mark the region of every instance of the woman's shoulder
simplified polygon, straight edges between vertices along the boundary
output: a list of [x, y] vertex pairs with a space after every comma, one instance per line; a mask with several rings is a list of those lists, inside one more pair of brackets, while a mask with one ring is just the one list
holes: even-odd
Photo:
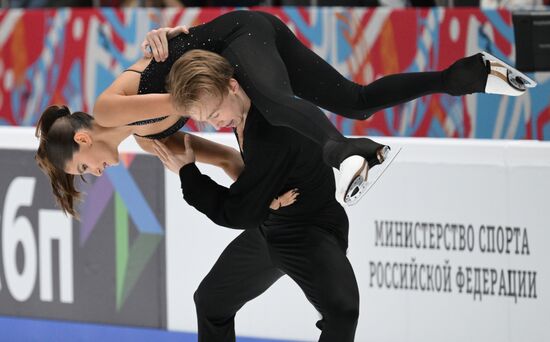
[[142, 58], [138, 61], [130, 66], [121, 73], [104, 92], [113, 94], [122, 95], [136, 95], [138, 92], [141, 77], [141, 73], [143, 72], [148, 65], [151, 59]]
[[127, 70], [133, 70], [139, 72], [143, 72], [151, 62], [152, 60], [152, 58], [142, 57], [137, 61], [126, 69]]

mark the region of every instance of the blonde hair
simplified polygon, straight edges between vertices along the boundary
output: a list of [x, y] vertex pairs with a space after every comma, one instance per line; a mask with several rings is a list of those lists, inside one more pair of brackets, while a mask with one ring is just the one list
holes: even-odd
[[93, 117], [86, 113], [82, 112], [76, 112], [71, 114], [70, 110], [65, 106], [58, 106], [54, 105], [47, 108], [42, 114], [37, 124], [35, 135], [40, 141], [35, 158], [38, 165], [50, 180], [53, 193], [58, 204], [64, 212], [78, 219], [78, 214], [75, 208], [75, 202], [80, 198], [81, 194], [76, 188], [74, 184], [75, 176], [67, 173], [63, 170], [67, 162], [71, 160], [75, 152], [79, 151], [79, 145], [75, 142], [73, 138], [76, 131], [82, 128], [91, 128]]
[[230, 80], [233, 76], [234, 69], [231, 65], [224, 57], [212, 52], [197, 49], [184, 53], [174, 64], [171, 69], [167, 79], [167, 90], [168, 88], [175, 106], [178, 110], [185, 111], [199, 104], [199, 98], [204, 95], [207, 94], [222, 98], [227, 94]]

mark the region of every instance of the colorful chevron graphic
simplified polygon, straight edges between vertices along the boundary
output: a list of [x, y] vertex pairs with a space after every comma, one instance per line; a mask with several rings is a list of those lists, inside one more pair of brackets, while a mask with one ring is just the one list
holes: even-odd
[[[117, 310], [121, 308], [145, 267], [164, 237], [164, 229], [145, 199], [129, 170], [134, 158], [132, 155], [124, 155], [125, 163], [108, 169], [103, 177], [99, 177], [87, 192], [86, 200], [82, 209], [82, 223], [80, 233], [80, 244], [84, 245], [96, 227], [98, 222], [108, 205], [114, 205], [114, 225], [116, 277], [116, 306]], [[136, 230], [136, 237], [131, 241], [130, 221]]]

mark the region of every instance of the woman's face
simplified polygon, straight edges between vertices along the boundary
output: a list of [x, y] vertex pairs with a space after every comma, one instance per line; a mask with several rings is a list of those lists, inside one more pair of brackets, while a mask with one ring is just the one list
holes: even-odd
[[205, 94], [199, 98], [199, 105], [195, 106], [189, 110], [189, 115], [195, 120], [208, 122], [217, 129], [228, 127], [233, 128], [238, 126], [244, 121], [244, 115], [248, 110], [246, 103], [245, 97], [242, 96], [243, 92], [239, 90], [238, 83], [232, 78], [228, 91], [223, 98], [209, 94]]
[[73, 154], [73, 158], [66, 163], [65, 172], [76, 175], [89, 174], [97, 176], [101, 176], [107, 167], [118, 164], [119, 159], [117, 149], [111, 147], [107, 144], [93, 139], [92, 133], [89, 131], [80, 131], [75, 134], [74, 139], [80, 146], [79, 150]]

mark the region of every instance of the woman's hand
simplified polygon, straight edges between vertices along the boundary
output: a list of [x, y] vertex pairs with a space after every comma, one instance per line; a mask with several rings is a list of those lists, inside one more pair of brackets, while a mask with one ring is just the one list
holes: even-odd
[[195, 162], [195, 155], [189, 140], [189, 135], [186, 134], [184, 138], [184, 144], [185, 152], [176, 154], [166, 147], [166, 145], [159, 141], [155, 139], [153, 146], [154, 152], [164, 165], [167, 168], [174, 173], [179, 174], [179, 170], [184, 166], [191, 163]]
[[299, 195], [298, 190], [299, 189], [293, 189], [276, 198], [272, 201], [270, 205], [270, 209], [274, 210], [278, 210], [282, 207], [288, 206], [292, 204], [296, 201], [297, 196]]
[[184, 26], [169, 27], [161, 28], [154, 30], [149, 31], [141, 45], [141, 49], [145, 57], [149, 58], [153, 57], [157, 62], [163, 62], [168, 56], [168, 40], [182, 33], [188, 34], [189, 32], [188, 28], [184, 24]]

